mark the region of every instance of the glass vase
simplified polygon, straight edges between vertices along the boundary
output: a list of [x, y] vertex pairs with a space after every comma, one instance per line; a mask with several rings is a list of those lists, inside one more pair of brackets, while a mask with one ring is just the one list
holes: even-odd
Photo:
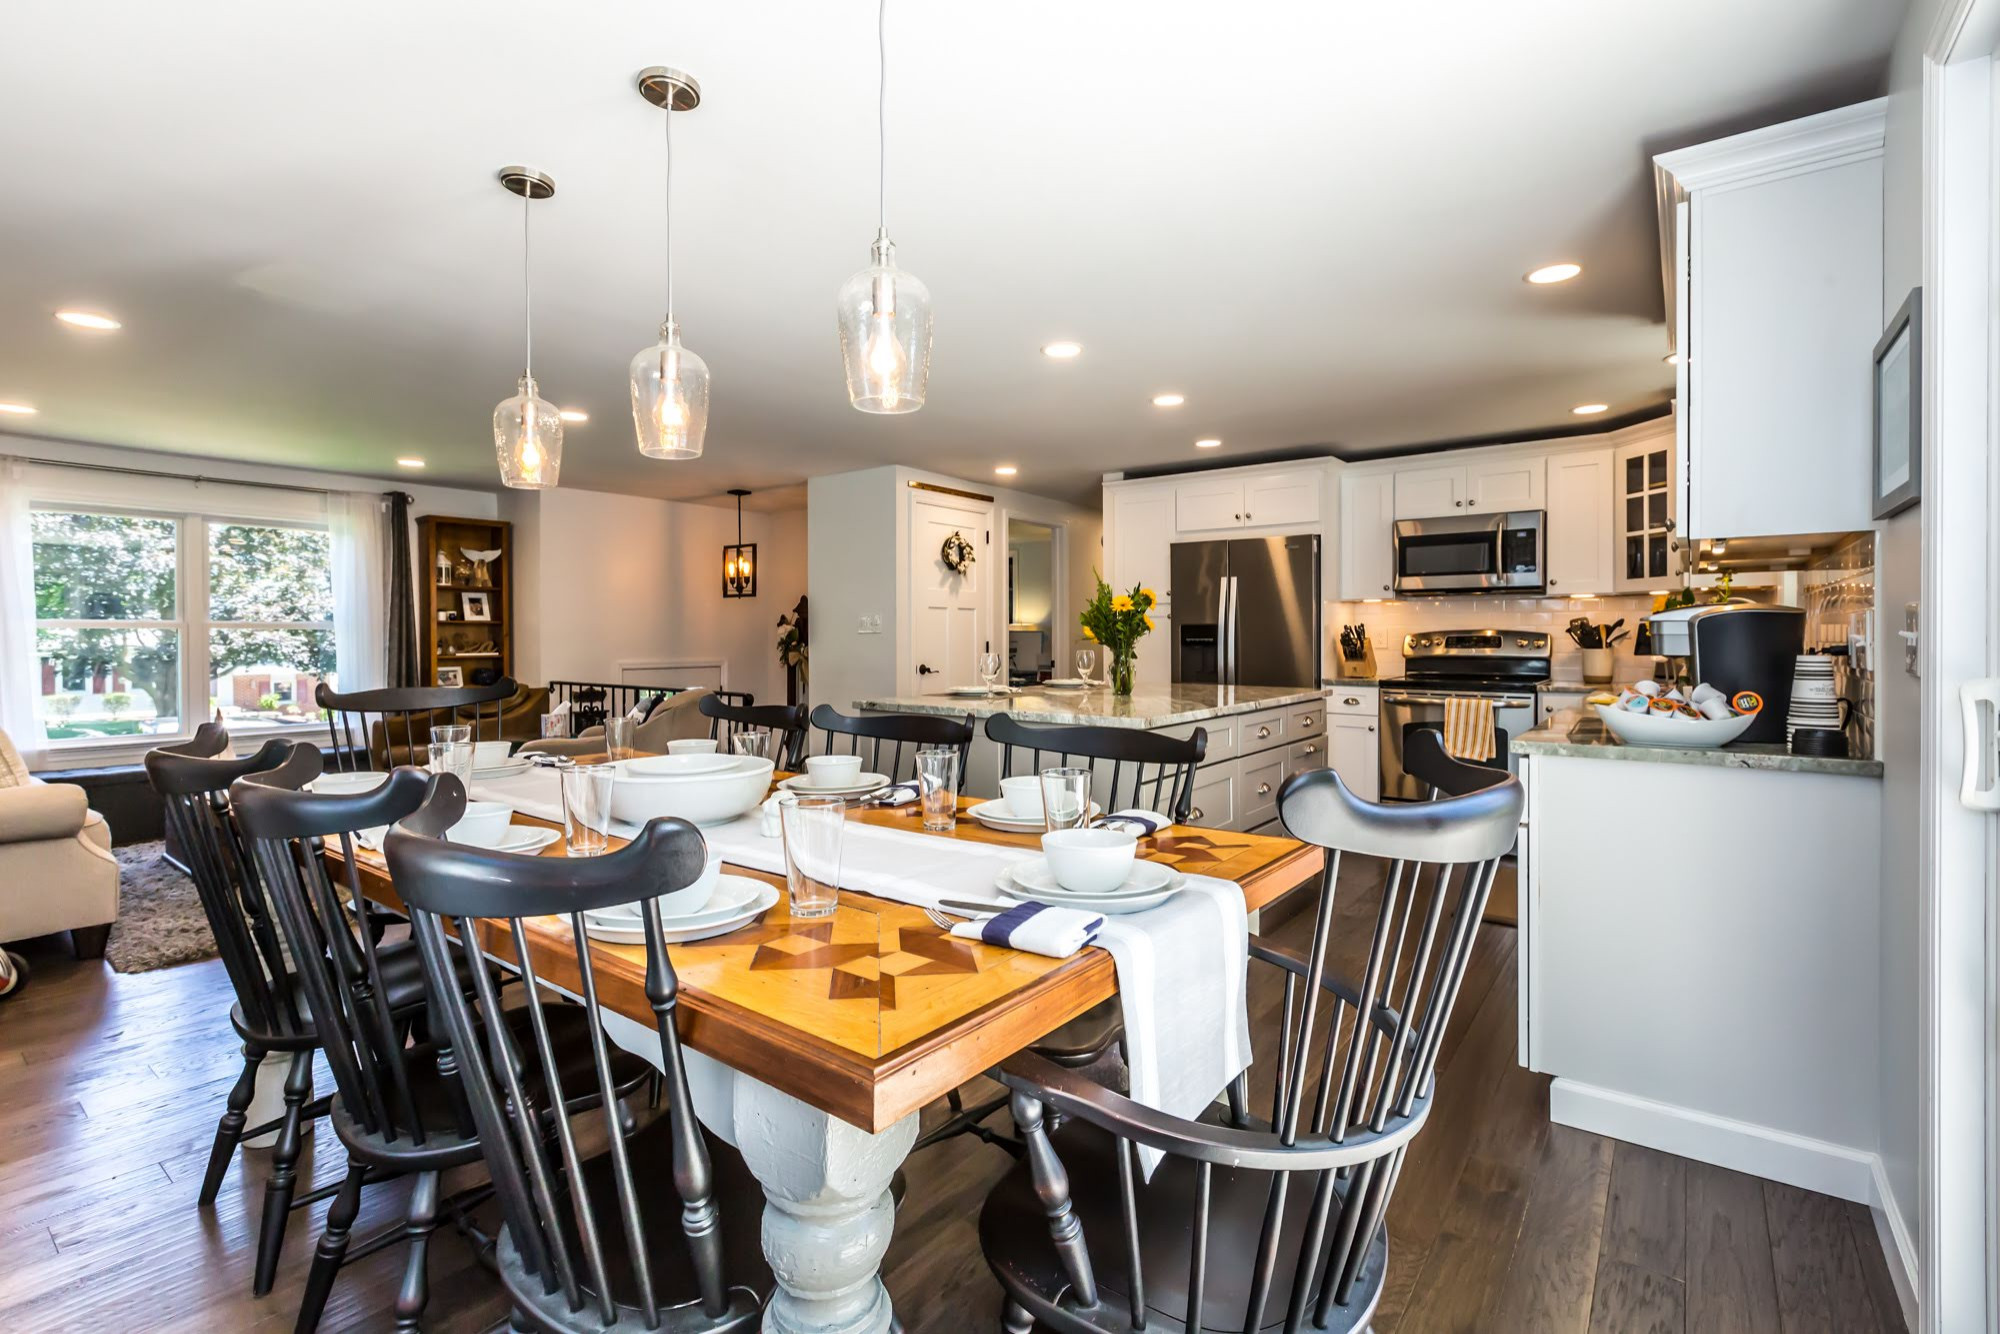
[[1132, 649], [1127, 648], [1123, 650], [1113, 650], [1110, 668], [1111, 687], [1115, 696], [1129, 696], [1133, 694], [1134, 682], [1135, 655]]

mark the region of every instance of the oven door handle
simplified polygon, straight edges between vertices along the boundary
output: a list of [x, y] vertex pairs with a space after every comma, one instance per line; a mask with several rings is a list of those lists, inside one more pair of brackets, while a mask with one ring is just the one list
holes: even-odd
[[[1429, 696], [1390, 694], [1385, 693], [1382, 697], [1383, 704], [1433, 704], [1442, 705], [1449, 696]], [[1480, 697], [1491, 698], [1495, 708], [1508, 708], [1531, 707], [1533, 702], [1532, 698], [1505, 696]]]

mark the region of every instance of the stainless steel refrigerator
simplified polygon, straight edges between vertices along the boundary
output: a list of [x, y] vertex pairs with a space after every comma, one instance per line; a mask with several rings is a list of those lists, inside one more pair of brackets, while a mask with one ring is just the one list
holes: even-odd
[[1320, 537], [1300, 536], [1173, 543], [1170, 563], [1174, 682], [1319, 687], [1321, 662]]

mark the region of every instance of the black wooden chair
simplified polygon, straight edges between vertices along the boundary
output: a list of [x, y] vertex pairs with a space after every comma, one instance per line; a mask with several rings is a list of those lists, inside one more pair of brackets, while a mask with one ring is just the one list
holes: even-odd
[[1135, 728], [1093, 725], [1047, 725], [1022, 722], [1003, 712], [986, 718], [985, 735], [1000, 745], [1000, 777], [1015, 776], [1017, 765], [1022, 773], [1032, 774], [1051, 767], [1096, 767], [1110, 765], [1106, 810], [1142, 807], [1160, 812], [1176, 823], [1186, 822], [1191, 809], [1196, 769], [1205, 757], [1207, 731], [1197, 726], [1186, 739]]
[[[708, 1133], [696, 1119], [675, 1023], [678, 984], [664, 939], [657, 899], [691, 884], [702, 872], [707, 849], [697, 829], [678, 819], [653, 819], [625, 849], [587, 860], [518, 856], [443, 842], [437, 836], [463, 812], [464, 792], [456, 777], [436, 777], [426, 805], [387, 838], [386, 858], [439, 991], [443, 1041], [456, 1053], [467, 1102], [504, 1219], [493, 1257], [515, 1308], [514, 1327], [550, 1331], [740, 1331], [754, 1327], [772, 1282], [759, 1245], [764, 1196], [737, 1151]], [[566, 915], [576, 942], [572, 959], [592, 1044], [592, 1062], [580, 1072], [566, 1069], [550, 1032], [538, 1022], [529, 1037], [494, 1019], [498, 1009], [493, 966], [475, 954], [471, 1001], [450, 985], [450, 932], [472, 939], [480, 918], [511, 943], [531, 995], [540, 983], [524, 934], [523, 918]], [[613, 1096], [619, 1076], [606, 1044], [583, 912], [635, 901], [645, 904], [646, 992], [655, 1016], [665, 1113], [637, 1126]], [[538, 1115], [555, 1093], [583, 1087], [598, 1094], [602, 1124]], [[579, 1130], [603, 1146], [594, 1156]]]
[[[316, 1328], [339, 1268], [345, 1263], [364, 1185], [407, 1173], [416, 1175], [405, 1223], [357, 1247], [356, 1260], [401, 1239], [409, 1248], [395, 1309], [397, 1330], [415, 1330], [428, 1297], [426, 1251], [443, 1207], [468, 1229], [465, 1212], [485, 1191], [450, 1201], [440, 1199], [441, 1172], [480, 1159], [480, 1145], [459, 1082], [453, 1046], [418, 1016], [398, 1012], [397, 999], [407, 991], [398, 974], [407, 949], [380, 945], [348, 906], [363, 902], [354, 833], [389, 826], [417, 811], [427, 791], [427, 775], [413, 767], [398, 768], [369, 793], [320, 794], [296, 790], [321, 769], [318, 751], [301, 745], [280, 770], [244, 776], [229, 792], [255, 875], [277, 914], [311, 1018], [337, 1085], [330, 1118], [350, 1164], [329, 1210], [303, 1293], [297, 1327], [303, 1334]], [[592, 1039], [579, 1006], [527, 1006], [508, 1011], [506, 1021], [518, 1040], [531, 1025], [551, 1037], [573, 1075], [590, 1068]], [[635, 1059], [615, 1059], [619, 1088], [637, 1087], [649, 1068]], [[337, 887], [320, 852], [336, 842], [345, 860], [341, 883]], [[416, 995], [428, 995], [418, 960]]]
[[[884, 774], [892, 783], [914, 777], [916, 752], [927, 748], [949, 746], [958, 748], [961, 783], [974, 730], [970, 713], [961, 718], [919, 714], [843, 715], [825, 703], [813, 708], [809, 724], [822, 732], [821, 754], [863, 754], [863, 742], [869, 743], [863, 766], [867, 771]], [[907, 746], [910, 758], [907, 775], [902, 761]], [[883, 759], [885, 743], [892, 746], [886, 766]]]
[[474, 741], [500, 740], [504, 705], [518, 693], [515, 681], [504, 678], [490, 685], [465, 687], [395, 687], [340, 693], [321, 682], [315, 689], [315, 703], [328, 713], [334, 768], [345, 770], [387, 770], [399, 763], [422, 764], [427, 760], [431, 726], [455, 724], [471, 726]]
[[[1284, 971], [1284, 1006], [1270, 1120], [1251, 1118], [1246, 1074], [1230, 1089], [1230, 1109], [1187, 1120], [1148, 1109], [1061, 1066], [1022, 1052], [1001, 1067], [1028, 1155], [990, 1194], [981, 1216], [981, 1247], [1006, 1293], [1003, 1329], [1022, 1334], [1038, 1320], [1064, 1330], [1365, 1329], [1381, 1294], [1387, 1257], [1385, 1216], [1406, 1150], [1429, 1116], [1438, 1055], [1499, 859], [1514, 840], [1523, 798], [1519, 781], [1499, 772], [1484, 790], [1427, 804], [1378, 806], [1353, 797], [1330, 769], [1293, 774], [1280, 792], [1280, 817], [1294, 836], [1328, 849], [1311, 946], [1304, 955], [1253, 938], [1250, 957]], [[1364, 970], [1357, 985], [1331, 975], [1327, 958], [1342, 853], [1382, 857], [1391, 862]], [[1135, 1159], [1140, 1146], [1165, 1154], [1150, 1181], [1141, 1182]]]
[[[213, 1206], [239, 1142], [277, 1130], [254, 1269], [253, 1290], [259, 1297], [271, 1290], [290, 1211], [332, 1194], [326, 1190], [295, 1197], [303, 1123], [325, 1114], [330, 1099], [312, 1100], [313, 1059], [320, 1041], [304, 1008], [279, 940], [278, 928], [256, 878], [243, 875], [246, 853], [227, 800], [230, 784], [244, 775], [277, 768], [295, 751], [292, 743], [272, 739], [251, 757], [228, 757], [228, 733], [216, 724], [204, 724], [192, 742], [153, 750], [144, 759], [150, 783], [163, 800], [165, 820], [186, 863], [236, 999], [228, 1019], [241, 1041], [245, 1067], [226, 1100], [198, 1198], [200, 1208]], [[246, 1127], [246, 1113], [263, 1059], [272, 1053], [291, 1053], [282, 1117], [267, 1124]], [[396, 978], [399, 1008], [421, 998], [421, 978], [410, 966]], [[417, 962], [413, 951], [404, 950], [409, 966]]]
[[803, 705], [750, 705], [730, 703], [712, 692], [697, 700], [698, 712], [711, 719], [710, 736], [718, 741], [718, 751], [731, 752], [733, 736], [744, 731], [765, 730], [774, 737], [772, 755], [777, 768], [795, 770], [801, 762], [807, 735], [807, 712]]

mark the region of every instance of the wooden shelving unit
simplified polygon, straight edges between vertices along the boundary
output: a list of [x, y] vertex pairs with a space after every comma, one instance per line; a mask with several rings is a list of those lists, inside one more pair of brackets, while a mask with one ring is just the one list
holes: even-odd
[[[421, 613], [426, 639], [424, 681], [436, 685], [440, 667], [460, 669], [466, 685], [476, 684], [474, 672], [492, 668], [498, 677], [513, 676], [513, 649], [511, 627], [511, 525], [505, 521], [430, 515], [418, 517], [423, 596]], [[469, 567], [461, 552], [496, 550], [501, 554], [489, 563], [490, 586], [465, 579]], [[487, 594], [491, 615], [488, 621], [445, 619], [447, 614], [462, 618], [468, 594]], [[440, 579], [440, 552], [452, 562], [453, 578]], [[492, 641], [492, 649], [479, 648], [483, 641]]]

